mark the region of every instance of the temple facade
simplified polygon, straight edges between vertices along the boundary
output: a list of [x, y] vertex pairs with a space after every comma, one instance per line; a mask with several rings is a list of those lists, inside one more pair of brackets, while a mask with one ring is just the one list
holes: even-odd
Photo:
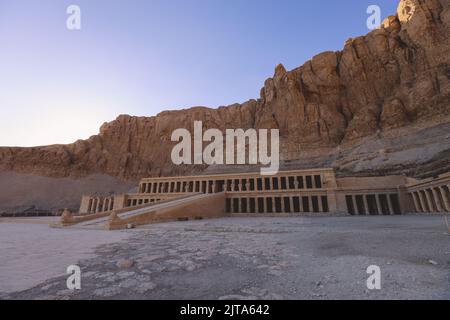
[[312, 169], [307, 170], [283, 171], [274, 176], [262, 176], [258, 173], [246, 173], [169, 177], [145, 178], [140, 181], [138, 193], [101, 196], [83, 196], [80, 208], [80, 214], [85, 215], [124, 209], [125, 208], [143, 207], [192, 195], [221, 193], [225, 194], [224, 203], [226, 213], [233, 216], [272, 215], [299, 215], [303, 214], [352, 215], [397, 215], [407, 213], [429, 213], [450, 211], [450, 173], [432, 179], [418, 180], [402, 176], [362, 177], [336, 177], [334, 169]]

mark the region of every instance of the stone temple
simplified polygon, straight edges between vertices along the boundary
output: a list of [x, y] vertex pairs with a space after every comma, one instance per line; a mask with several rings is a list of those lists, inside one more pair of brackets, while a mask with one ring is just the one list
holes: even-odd
[[226, 216], [243, 216], [360, 215], [398, 215], [408, 213], [441, 213], [450, 211], [450, 173], [423, 180], [417, 180], [403, 175], [372, 177], [337, 177], [332, 168], [283, 171], [274, 176], [262, 176], [258, 173], [244, 173], [170, 177], [145, 178], [140, 181], [138, 193], [98, 196], [83, 196], [81, 203], [79, 214], [75, 216], [68, 212], [62, 216], [62, 225], [81, 225], [113, 229], [164, 221], [199, 219]]

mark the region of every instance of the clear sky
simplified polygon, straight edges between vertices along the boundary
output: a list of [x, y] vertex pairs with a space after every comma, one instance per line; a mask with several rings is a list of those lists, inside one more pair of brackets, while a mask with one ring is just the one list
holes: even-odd
[[[97, 134], [101, 123], [115, 119], [118, 114], [152, 116], [163, 110], [201, 106], [216, 107], [257, 98], [265, 79], [273, 75], [274, 67], [282, 62], [288, 70], [297, 67], [319, 52], [330, 50], [340, 50], [348, 38], [366, 34], [367, 7], [372, 4], [380, 6], [383, 18], [395, 13], [398, 1], [391, 0], [124, 0], [0, 0], [0, 146], [30, 146], [72, 142]], [[67, 6], [75, 4], [81, 8], [82, 30], [70, 31], [66, 28]]]

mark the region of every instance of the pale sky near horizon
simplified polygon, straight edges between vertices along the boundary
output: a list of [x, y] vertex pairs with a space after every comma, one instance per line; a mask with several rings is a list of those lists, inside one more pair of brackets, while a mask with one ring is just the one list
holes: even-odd
[[[398, 1], [386, 0], [314, 0], [121, 0], [0, 0], [0, 146], [31, 146], [73, 142], [97, 134], [102, 123], [113, 120], [120, 114], [152, 116], [164, 110], [180, 109], [195, 106], [218, 107], [257, 98], [265, 80], [273, 75], [274, 68], [280, 62], [288, 69], [296, 68], [321, 51], [340, 50], [348, 38], [366, 34], [367, 7], [374, 4], [380, 6], [383, 18], [395, 13]], [[78, 31], [70, 31], [66, 28], [67, 8], [71, 3], [81, 7], [82, 28]]]

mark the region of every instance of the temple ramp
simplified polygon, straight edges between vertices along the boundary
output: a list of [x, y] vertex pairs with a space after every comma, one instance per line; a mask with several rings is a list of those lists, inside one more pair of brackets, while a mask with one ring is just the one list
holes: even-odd
[[136, 212], [142, 209], [155, 208], [168, 202], [189, 198], [193, 196], [200, 195], [200, 192], [195, 194], [185, 195], [161, 201], [155, 203], [151, 203], [134, 207], [127, 207], [120, 209], [102, 212], [86, 215], [81, 215], [75, 216], [69, 211], [65, 211], [61, 217], [60, 222], [51, 224], [52, 227], [67, 227], [71, 228], [82, 227], [89, 227], [98, 228], [99, 225], [106, 223], [113, 212], [117, 213], [119, 216], [123, 216], [124, 214], [132, 212]]
[[[126, 212], [117, 213], [117, 217], [125, 219], [141, 214], [150, 210], [156, 210], [165, 207], [168, 203], [173, 204], [182, 203], [188, 199], [196, 199], [204, 194], [196, 194], [189, 196], [184, 196], [180, 198], [170, 199], [172, 200], [166, 200], [163, 202], [154, 203], [144, 207], [136, 208], [130, 208]], [[106, 224], [109, 220], [111, 214], [107, 214], [109, 215], [93, 220], [78, 223], [73, 227], [98, 227], [99, 225]]]
[[214, 194], [201, 194], [177, 200], [169, 201], [159, 206], [155, 206], [125, 213], [121, 215], [111, 215], [106, 225], [106, 229], [113, 230], [126, 228], [129, 225], [137, 226], [155, 223], [181, 220], [202, 219], [222, 217], [226, 215], [225, 204], [225, 193], [218, 193]]
[[160, 222], [181, 220], [198, 219], [220, 217], [225, 215], [225, 193], [219, 193], [217, 194], [197, 194], [165, 201], [162, 203], [157, 203], [143, 208], [133, 209], [120, 213], [113, 212], [108, 216], [103, 217], [88, 221], [86, 221], [71, 225], [70, 228], [97, 229], [107, 229], [112, 230], [125, 228], [129, 225], [136, 226]]

